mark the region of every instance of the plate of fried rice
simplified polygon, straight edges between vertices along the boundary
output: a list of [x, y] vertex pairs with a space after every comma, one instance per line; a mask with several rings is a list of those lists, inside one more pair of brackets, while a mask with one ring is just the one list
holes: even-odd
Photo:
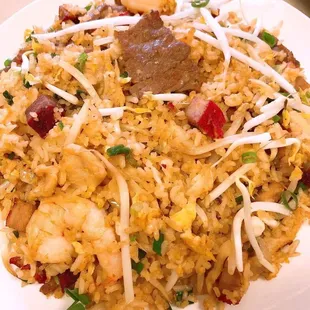
[[310, 301], [309, 268], [310, 250], [308, 245], [310, 204], [310, 87], [306, 76], [310, 69], [308, 30], [310, 23], [307, 17], [283, 1], [223, 0], [143, 0], [47, 1], [39, 0], [19, 12], [0, 26], [2, 41], [0, 56], [3, 65], [0, 74], [0, 168], [1, 240], [0, 290], [3, 309], [57, 309], [61, 310], [142, 309], [306, 309]]

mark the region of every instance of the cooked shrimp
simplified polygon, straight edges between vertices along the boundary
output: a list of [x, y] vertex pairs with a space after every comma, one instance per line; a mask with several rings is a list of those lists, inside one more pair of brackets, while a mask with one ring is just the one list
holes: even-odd
[[122, 277], [122, 273], [121, 256], [120, 251], [116, 245], [116, 237], [113, 229], [105, 226], [105, 211], [97, 208], [95, 204], [89, 200], [77, 197], [73, 197], [65, 195], [59, 195], [48, 199], [44, 199], [38, 209], [33, 215], [27, 227], [27, 235], [30, 252], [34, 259], [42, 263], [63, 263], [70, 264], [75, 259], [76, 255], [74, 248], [70, 240], [66, 239], [65, 230], [76, 233], [80, 242], [86, 241], [90, 242], [94, 249], [94, 253], [98, 258], [100, 264], [106, 273], [108, 282], [115, 281]]

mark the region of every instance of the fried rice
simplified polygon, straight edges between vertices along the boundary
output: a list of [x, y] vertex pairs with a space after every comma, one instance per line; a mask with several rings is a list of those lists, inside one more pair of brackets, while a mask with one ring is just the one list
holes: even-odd
[[60, 299], [66, 294], [74, 299], [72, 309], [169, 309], [173, 306], [184, 307], [197, 301], [200, 295], [205, 309], [239, 304], [251, 282], [261, 278], [270, 280], [276, 277], [282, 265], [298, 254], [296, 235], [309, 216], [310, 156], [309, 87], [299, 63], [291, 52], [277, 39], [280, 29], [265, 30], [255, 21], [248, 24], [235, 12], [222, 14], [220, 8], [225, 1], [123, 1], [117, 4], [98, 0], [85, 8], [69, 5], [62, 5], [53, 25], [47, 31], [38, 27], [25, 30], [25, 41], [16, 58], [7, 60], [0, 77], [0, 192], [2, 219], [7, 222], [4, 231], [9, 241], [7, 250], [3, 254], [4, 266], [24, 285], [41, 283], [40, 292]]

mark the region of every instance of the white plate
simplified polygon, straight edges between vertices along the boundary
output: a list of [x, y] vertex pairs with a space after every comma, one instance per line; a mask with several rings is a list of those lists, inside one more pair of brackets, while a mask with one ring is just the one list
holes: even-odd
[[[310, 258], [310, 248], [307, 243], [310, 233], [309, 227], [304, 227], [299, 235], [301, 243], [298, 249], [303, 255], [293, 259], [289, 265], [284, 265], [278, 277], [271, 281], [257, 281], [251, 284], [250, 288], [239, 306], [227, 307], [227, 309], [242, 310], [302, 310], [309, 309], [310, 299], [310, 270], [309, 266]], [[310, 19], [294, 8], [280, 0], [275, 2], [268, 10], [264, 7], [260, 10], [256, 4], [262, 2], [270, 4], [271, 0], [241, 0], [252, 4], [246, 7], [246, 15], [250, 17], [257, 17], [257, 12], [264, 11], [264, 24], [267, 28], [274, 27], [284, 20], [281, 36], [288, 48], [292, 50], [310, 77], [310, 37], [308, 33], [310, 26]], [[5, 59], [15, 55], [23, 39], [24, 30], [34, 25], [40, 25], [47, 27], [52, 24], [54, 17], [57, 13], [58, 6], [66, 1], [82, 5], [88, 4], [90, 0], [38, 0], [20, 11], [0, 26], [0, 35], [1, 39], [0, 58], [1, 64]], [[70, 299], [64, 300], [47, 299], [44, 295], [38, 292], [39, 285], [30, 285], [21, 289], [21, 283], [11, 276], [0, 262], [0, 309], [11, 310], [66, 310], [71, 303]], [[192, 305], [187, 309], [198, 310], [198, 305]], [[232, 5], [236, 7], [238, 0]]]

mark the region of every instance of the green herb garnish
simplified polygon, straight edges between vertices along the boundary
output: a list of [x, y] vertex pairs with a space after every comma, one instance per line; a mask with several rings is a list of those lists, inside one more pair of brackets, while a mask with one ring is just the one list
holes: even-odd
[[154, 240], [153, 243], [153, 251], [157, 254], [161, 256], [162, 254], [162, 244], [164, 240], [164, 234], [160, 233], [159, 239], [158, 240]]
[[[280, 202], [288, 209], [292, 211], [296, 209], [298, 204], [298, 199], [296, 194], [291, 192], [287, 190], [288, 191], [285, 191], [281, 194], [281, 198]], [[289, 205], [289, 201], [288, 203], [290, 197], [294, 200], [295, 204], [295, 207], [293, 208]]]
[[143, 250], [139, 248], [138, 250], [138, 254], [139, 260], [141, 260], [146, 257], [147, 253]]
[[257, 154], [254, 152], [247, 152], [242, 154], [242, 162], [245, 164], [251, 163], [255, 163], [257, 160]]
[[144, 268], [144, 264], [140, 262], [137, 263], [133, 260], [131, 260], [132, 269], [136, 271], [139, 275], [141, 273]]
[[235, 201], [238, 205], [242, 203], [243, 201], [243, 196], [239, 196], [235, 198]]
[[76, 62], [75, 66], [80, 72], [84, 73], [85, 65], [87, 61], [88, 57], [88, 56], [84, 51], [79, 57], [77, 63]]
[[85, 305], [82, 305], [84, 304], [78, 302], [74, 302], [67, 310], [84, 310], [86, 309]]
[[134, 157], [132, 153], [132, 151], [130, 151], [129, 154], [126, 155], [126, 159], [127, 163], [129, 163], [132, 167], [137, 168], [139, 166], [138, 162]]
[[127, 147], [126, 147], [122, 144], [120, 145], [119, 145], [112, 147], [107, 150], [107, 153], [110, 157], [118, 155], [123, 154], [127, 155], [130, 154], [131, 149]]
[[7, 90], [3, 92], [3, 95], [4, 97], [7, 101], [10, 106], [12, 106], [14, 103], [13, 98], [14, 98]]
[[277, 44], [277, 40], [276, 37], [269, 33], [265, 31], [263, 31], [260, 36], [263, 41], [265, 42], [272, 48]]
[[87, 305], [90, 303], [89, 297], [85, 294], [80, 294], [78, 293], [78, 289], [70, 290], [71, 289], [66, 289], [65, 291], [67, 295], [73, 299], [74, 301], [74, 303], [67, 309], [74, 310], [85, 310]]
[[92, 3], [91, 3], [84, 8], [88, 11], [92, 8]]
[[55, 53], [51, 53], [51, 57], [53, 58], [57, 56], [57, 54]]
[[23, 79], [23, 83], [24, 87], [28, 89], [32, 87], [32, 86], [29, 81], [28, 81], [25, 79]]
[[296, 196], [298, 194], [300, 189], [304, 191], [306, 191], [308, 188], [308, 186], [302, 182], [300, 181], [297, 186], [295, 192]]
[[209, 4], [210, 0], [193, 0], [191, 3], [192, 7], [197, 8], [201, 8], [205, 7]]
[[17, 238], [19, 238], [19, 232], [15, 230], [16, 231], [13, 231], [14, 236]]
[[130, 237], [130, 241], [133, 242], [135, 242], [137, 238], [137, 236], [135, 235], [131, 235]]
[[286, 92], [280, 92], [280, 94], [286, 97], [289, 97], [290, 95], [290, 93]]
[[32, 40], [32, 36], [34, 33], [34, 31], [32, 31], [30, 35], [27, 37], [26, 36], [25, 42], [31, 42]]
[[64, 125], [62, 121], [59, 121], [58, 124], [58, 128], [59, 126], [60, 130], [63, 130], [64, 129]]
[[126, 72], [124, 72], [121, 74], [120, 75], [121, 78], [128, 78], [129, 76], [128, 72], [124, 71]]
[[16, 153], [12, 152], [8, 154], [7, 153], [7, 158], [11, 160], [14, 160], [15, 158], [15, 154]]
[[177, 302], [181, 302], [182, 301], [184, 292], [183, 291], [180, 291], [176, 292], [175, 298]]
[[6, 59], [4, 63], [5, 68], [6, 67], [10, 67], [12, 62], [12, 60], [10, 59]]
[[277, 123], [281, 121], [281, 117], [278, 115], [276, 115], [271, 119], [275, 122], [273, 123]]

